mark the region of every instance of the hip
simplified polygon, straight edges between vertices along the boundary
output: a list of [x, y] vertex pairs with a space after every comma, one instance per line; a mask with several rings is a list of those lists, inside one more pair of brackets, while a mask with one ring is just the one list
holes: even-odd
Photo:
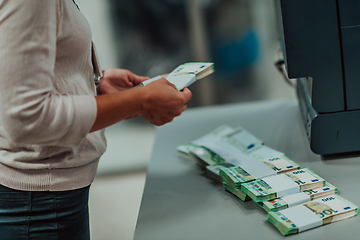
[[30, 240], [35, 239], [40, 240], [45, 239], [49, 240], [54, 239], [60, 240], [65, 239], [69, 240], [74, 239], [81, 240], [90, 239], [89, 226], [88, 199], [90, 186], [74, 190], [50, 192], [51, 191], [23, 191], [11, 189], [0, 185], [0, 240], [9, 240], [13, 239], [20, 240]]

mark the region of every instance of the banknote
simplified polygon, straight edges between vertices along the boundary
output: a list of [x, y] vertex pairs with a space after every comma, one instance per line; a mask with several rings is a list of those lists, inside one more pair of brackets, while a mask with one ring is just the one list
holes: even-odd
[[243, 191], [251, 198], [256, 202], [263, 202], [288, 195], [301, 192], [307, 190], [319, 188], [325, 186], [326, 181], [308, 168], [303, 168], [289, 173], [276, 175], [255, 180], [247, 183], [241, 184], [241, 190]]
[[277, 172], [277, 174], [290, 172], [300, 169], [300, 165], [295, 162], [285, 155], [283, 154], [278, 156], [265, 158], [261, 160], [260, 161], [264, 163]]
[[284, 153], [269, 147], [265, 145], [260, 145], [246, 151], [245, 154], [252, 158], [259, 159], [257, 160], [262, 160], [267, 158], [271, 158], [284, 155]]
[[238, 126], [230, 133], [224, 136], [227, 142], [233, 145], [242, 150], [242, 152], [245, 152], [263, 145], [263, 141], [243, 128], [239, 126]]
[[[218, 164], [224, 161], [238, 166], [256, 160], [268, 159], [284, 155], [283, 153], [262, 145], [264, 143], [259, 139], [241, 127], [238, 127], [234, 129], [226, 126], [220, 126], [219, 128], [191, 142], [191, 147], [189, 144], [177, 147], [179, 151], [186, 155], [190, 155], [193, 154], [201, 160], [203, 166], [209, 165]], [[268, 161], [268, 165], [271, 165], [270, 161]]]
[[187, 159], [194, 160], [201, 166], [205, 167], [208, 165], [212, 165], [220, 163], [225, 161], [220, 157], [216, 154], [209, 150], [204, 147], [199, 147], [205, 142], [210, 142], [222, 137], [232, 132], [235, 129], [227, 125], [222, 125], [208, 133], [192, 141], [192, 142], [180, 145], [177, 148], [178, 155], [183, 158]]
[[330, 195], [337, 194], [338, 194], [338, 189], [334, 186], [328, 182], [327, 182], [325, 187], [314, 189], [306, 190], [302, 192], [293, 194], [261, 203], [260, 205], [265, 211], [269, 212], [273, 212], [288, 208], [293, 206], [307, 202], [316, 199], [325, 197]]
[[317, 227], [353, 217], [358, 214], [358, 206], [355, 205], [342, 197], [338, 195], [331, 195], [326, 197], [317, 199], [298, 205], [276, 212], [268, 212], [268, 221], [272, 223], [284, 236], [301, 232]]
[[219, 175], [227, 184], [236, 188], [240, 189], [241, 184], [252, 181], [256, 179], [262, 178], [279, 174], [285, 172], [293, 171], [301, 167], [284, 155], [281, 156], [268, 158], [261, 161], [252, 161], [244, 163], [239, 166], [232, 167], [228, 168], [221, 168], [219, 171]]
[[[201, 139], [201, 141], [196, 141], [192, 143], [201, 146], [201, 148], [205, 149], [210, 152], [217, 155], [217, 158], [224, 159], [222, 160], [231, 163], [235, 165], [240, 165], [244, 163], [252, 161], [256, 159], [250, 157], [244, 153], [244, 149], [242, 145], [238, 144], [235, 142], [229, 142], [227, 138], [221, 138], [213, 136], [209, 136], [209, 137]], [[202, 157], [203, 153], [199, 156], [198, 155], [197, 149], [192, 149], [191, 152], [200, 158]]]
[[186, 143], [188, 144], [183, 144], [178, 146], [177, 148], [178, 156], [184, 159], [190, 160], [197, 161], [197, 157], [190, 152], [191, 149], [194, 149], [199, 146], [197, 146], [191, 143]]
[[214, 63], [210, 62], [189, 62], [180, 65], [171, 72], [167, 77], [192, 74], [196, 76], [196, 80], [202, 79], [203, 78], [209, 75], [215, 71], [214, 67]]
[[225, 190], [231, 193], [240, 199], [240, 200], [245, 201], [251, 200], [250, 197], [247, 196], [242, 190], [234, 188], [233, 187], [228, 185], [225, 183], [224, 182], [223, 186]]
[[207, 177], [221, 183], [223, 183], [223, 179], [221, 178], [219, 174], [220, 174], [220, 169], [224, 169], [232, 167], [234, 167], [234, 165], [226, 162], [223, 162], [223, 163], [211, 165], [206, 166], [206, 173], [205, 173]]
[[144, 86], [161, 78], [165, 77], [170, 83], [174, 84], [179, 91], [186, 87], [188, 87], [196, 81], [205, 77], [209, 75], [214, 72], [214, 64], [210, 62], [191, 62], [189, 63], [182, 64], [175, 68], [170, 74], [160, 75], [156, 76], [145, 81], [139, 84], [138, 86]]

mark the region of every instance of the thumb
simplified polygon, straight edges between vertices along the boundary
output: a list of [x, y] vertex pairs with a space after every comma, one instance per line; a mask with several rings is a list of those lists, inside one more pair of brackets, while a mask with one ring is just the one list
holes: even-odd
[[161, 78], [158, 80], [156, 81], [161, 81], [165, 83], [171, 87], [177, 90], [176, 85], [175, 85], [169, 81], [165, 78]]

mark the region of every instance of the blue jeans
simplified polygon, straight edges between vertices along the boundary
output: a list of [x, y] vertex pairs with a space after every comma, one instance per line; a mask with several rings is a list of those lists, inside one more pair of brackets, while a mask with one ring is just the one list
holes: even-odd
[[81, 189], [57, 192], [23, 191], [14, 190], [0, 185], [0, 240], [74, 240], [90, 240], [88, 205], [89, 186]]

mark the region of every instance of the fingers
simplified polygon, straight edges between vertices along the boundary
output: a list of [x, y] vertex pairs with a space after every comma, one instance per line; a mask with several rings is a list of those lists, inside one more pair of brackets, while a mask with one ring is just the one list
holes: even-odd
[[133, 84], [134, 86], [138, 85], [144, 81], [149, 80], [147, 79], [151, 79], [149, 77], [141, 76], [138, 75], [131, 72], [132, 71], [127, 70], [127, 74], [130, 81], [134, 83]]
[[187, 103], [192, 97], [192, 94], [190, 90], [188, 88], [184, 88], [181, 92], [182, 92], [186, 100]]
[[182, 112], [186, 110], [187, 106], [187, 102], [192, 98], [192, 93], [188, 88], [184, 88], [182, 91], [178, 91], [175, 85], [171, 83], [165, 78], [161, 78], [157, 80], [152, 82], [145, 86], [147, 94], [147, 100], [143, 102], [143, 112], [141, 115], [147, 120], [153, 124], [159, 126], [170, 122], [176, 117], [182, 114]]
[[104, 72], [104, 78], [109, 78], [115, 84], [119, 85], [123, 85], [125, 84], [130, 87], [136, 86], [143, 82], [144, 81], [149, 79], [149, 77], [139, 76], [126, 69], [125, 69], [111, 68], [113, 69], [109, 69]]
[[139, 76], [135, 74], [134, 74], [133, 78], [131, 78], [132, 81], [134, 86], [136, 86], [142, 83], [142, 82], [147, 80], [151, 78], [143, 76]]

